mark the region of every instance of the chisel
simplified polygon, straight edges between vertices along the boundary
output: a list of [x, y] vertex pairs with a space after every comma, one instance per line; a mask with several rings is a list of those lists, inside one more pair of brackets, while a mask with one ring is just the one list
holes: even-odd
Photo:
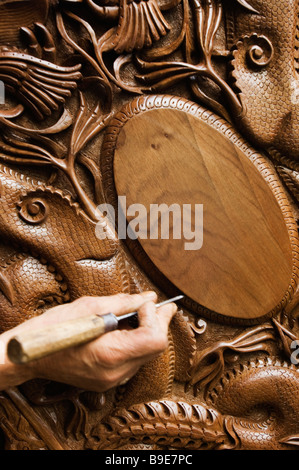
[[[21, 333], [10, 340], [7, 347], [7, 353], [8, 357], [13, 363], [20, 364], [25, 364], [71, 347], [82, 345], [99, 337], [106, 333], [117, 329], [122, 321], [138, 317], [138, 312], [132, 312], [130, 313], [118, 316], [112, 313], [101, 315], [92, 315], [71, 320], [59, 323], [40, 330]], [[156, 309], [167, 304], [181, 300], [185, 296], [178, 296], [156, 304]]]

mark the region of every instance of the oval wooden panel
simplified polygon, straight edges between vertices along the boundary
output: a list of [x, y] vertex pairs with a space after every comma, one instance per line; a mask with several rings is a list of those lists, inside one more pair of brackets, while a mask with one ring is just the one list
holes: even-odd
[[186, 251], [186, 239], [149, 239], [139, 239], [136, 243], [140, 243], [148, 258], [169, 281], [192, 300], [210, 310], [226, 317], [254, 321], [272, 313], [291, 296], [297, 277], [294, 262], [297, 239], [296, 226], [285, 196], [277, 177], [263, 157], [253, 151], [225, 122], [192, 103], [181, 100], [164, 97], [138, 99], [115, 118], [107, 132], [103, 147], [104, 155], [103, 169], [109, 181], [109, 165], [113, 165], [116, 194], [127, 198], [127, 206], [138, 203], [144, 205], [149, 213], [151, 204], [186, 205], [203, 204], [203, 244], [200, 250]]

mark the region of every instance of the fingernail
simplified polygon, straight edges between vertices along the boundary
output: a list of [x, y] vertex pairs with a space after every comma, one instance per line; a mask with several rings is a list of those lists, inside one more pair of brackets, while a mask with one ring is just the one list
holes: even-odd
[[171, 304], [173, 305], [173, 311], [175, 314], [178, 310], [178, 307], [175, 303]]

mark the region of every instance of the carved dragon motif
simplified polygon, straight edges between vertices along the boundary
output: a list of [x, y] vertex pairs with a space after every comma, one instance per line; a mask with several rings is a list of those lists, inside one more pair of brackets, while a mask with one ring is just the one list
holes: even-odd
[[295, 398], [298, 392], [299, 382], [298, 369], [290, 364], [274, 358], [253, 361], [230, 370], [210, 394], [211, 401], [219, 412], [233, 416], [234, 430], [239, 438], [243, 449], [255, 450], [260, 447], [260, 441], [263, 440], [263, 449], [271, 450], [288, 448], [298, 445], [298, 402]]
[[298, 134], [299, 110], [298, 103], [299, 90], [298, 67], [298, 13], [299, 7], [298, 0], [277, 2], [275, 0], [267, 2], [256, 0], [251, 3], [258, 13], [234, 15], [234, 39], [232, 67], [233, 67], [232, 75], [244, 109], [244, 114], [237, 124], [247, 136], [258, 145], [265, 148], [272, 147], [277, 149], [282, 154], [297, 160], [299, 147]]
[[209, 395], [209, 406], [187, 403], [182, 401], [176, 402], [165, 400], [132, 406], [127, 409], [120, 409], [92, 431], [100, 440], [100, 449], [113, 449], [117, 446], [122, 448], [129, 442], [136, 445], [141, 444], [153, 445], [159, 448], [192, 449], [231, 449], [256, 450], [261, 449], [261, 441], [263, 450], [291, 449], [289, 447], [298, 445], [298, 404], [294, 400], [298, 393], [299, 381], [299, 374], [296, 368], [274, 359], [270, 358], [240, 365], [227, 372]]

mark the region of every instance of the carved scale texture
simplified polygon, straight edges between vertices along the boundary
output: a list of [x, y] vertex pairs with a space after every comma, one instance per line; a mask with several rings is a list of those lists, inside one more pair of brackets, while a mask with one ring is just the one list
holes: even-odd
[[0, 276], [6, 280], [7, 285], [11, 286], [11, 291], [12, 297], [0, 294], [0, 311], [6, 313], [1, 323], [2, 330], [13, 328], [25, 320], [42, 313], [47, 307], [47, 305], [59, 304], [68, 301], [69, 297], [66, 284], [58, 273], [53, 272], [53, 267], [42, 263], [36, 259], [29, 255], [18, 254], [13, 256], [0, 266]]
[[[283, 0], [279, 2], [272, 0], [266, 2], [259, 0], [255, 4], [255, 8], [259, 11], [259, 15], [239, 12], [235, 24], [235, 39], [237, 43], [232, 64], [234, 69], [232, 73], [237, 89], [241, 91], [240, 97], [245, 109], [244, 116], [236, 123], [246, 135], [257, 144], [263, 146], [272, 145], [282, 152], [297, 159], [299, 144], [299, 110], [296, 96], [298, 92], [298, 74], [295, 67], [296, 42], [298, 15], [298, 1]], [[266, 35], [272, 44], [274, 52], [273, 58], [267, 66], [263, 68], [256, 67], [248, 62], [247, 53], [250, 46], [249, 38], [254, 34], [261, 35]]]
[[[261, 361], [251, 362], [227, 372], [220, 382], [210, 394], [210, 400], [219, 412], [235, 417], [234, 428], [242, 442], [243, 448], [250, 449], [259, 449], [262, 445], [264, 449], [276, 449], [280, 447], [279, 442], [287, 437], [298, 432], [299, 402], [293, 398], [298, 396], [299, 388], [299, 371], [293, 366], [271, 358]], [[262, 417], [256, 418], [259, 411]]]
[[191, 405], [185, 402], [176, 402], [169, 400], [160, 400], [162, 401], [142, 404], [119, 410], [106, 421], [94, 428], [92, 434], [100, 436], [100, 449], [112, 449], [129, 443], [136, 443], [151, 444], [178, 449], [199, 449], [203, 447], [207, 449], [228, 448], [232, 447], [232, 442], [226, 432], [226, 423], [222, 416], [214, 410], [201, 405]]
[[210, 408], [195, 404], [165, 400], [132, 406], [126, 409], [120, 409], [93, 429], [94, 435], [100, 436], [100, 449], [112, 449], [130, 443], [154, 444], [168, 448], [209, 449], [240, 448], [250, 450], [262, 449], [266, 450], [289, 449], [289, 445], [283, 443], [298, 432], [298, 403], [294, 403], [294, 396], [297, 396], [299, 389], [299, 371], [291, 366], [269, 358], [268, 360], [248, 363], [227, 373], [210, 395], [209, 399], [212, 405]]

